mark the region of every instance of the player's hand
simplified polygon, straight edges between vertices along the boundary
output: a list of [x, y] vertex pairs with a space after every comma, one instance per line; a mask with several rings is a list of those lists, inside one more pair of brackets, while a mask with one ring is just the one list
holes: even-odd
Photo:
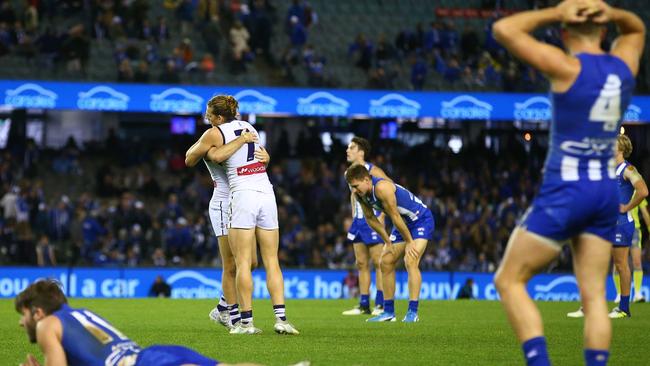
[[604, 1], [600, 0], [595, 0], [596, 4], [594, 4], [594, 10], [590, 16], [590, 20], [595, 23], [600, 24], [607, 24], [612, 20], [613, 8], [608, 4]]
[[26, 358], [26, 362], [20, 365], [21, 366], [40, 366], [40, 364], [33, 355], [29, 354], [28, 354]]
[[562, 23], [582, 23], [588, 20], [590, 16], [598, 12], [598, 8], [597, 4], [600, 0], [566, 0], [558, 4], [556, 8], [560, 15]]
[[405, 255], [414, 259], [418, 259], [419, 253], [417, 249], [416, 250], [415, 242], [411, 241], [405, 244]]
[[244, 141], [246, 143], [250, 143], [257, 142], [258, 140], [257, 136], [255, 133], [248, 131], [243, 131], [240, 136]]
[[624, 204], [620, 204], [619, 207], [619, 212], [622, 214], [626, 213], [630, 210], [628, 210], [626, 205]]
[[254, 155], [257, 160], [261, 163], [263, 164], [267, 164], [270, 160], [270, 156], [267, 151], [264, 147], [260, 146], [259, 148], [255, 150]]

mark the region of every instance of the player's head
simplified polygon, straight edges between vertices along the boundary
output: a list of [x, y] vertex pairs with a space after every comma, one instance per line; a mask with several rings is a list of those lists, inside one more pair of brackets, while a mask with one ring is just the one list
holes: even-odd
[[346, 152], [347, 158], [348, 163], [353, 163], [361, 161], [365, 161], [365, 159], [369, 158], [371, 147], [369, 141], [361, 137], [355, 136], [348, 145]]
[[[562, 23], [562, 38], [563, 42], [570, 52], [577, 46], [584, 45], [585, 43], [599, 46], [605, 34], [606, 29], [605, 25], [593, 21], [594, 18], [601, 14], [597, 12], [592, 15], [585, 21], [577, 23]], [[565, 0], [569, 2], [574, 2], [581, 5], [574, 8], [578, 13], [588, 12], [593, 11], [589, 8], [597, 9], [602, 0]]]
[[352, 192], [363, 196], [368, 194], [372, 189], [372, 182], [370, 174], [364, 165], [355, 163], [346, 170], [345, 175], [346, 180], [350, 186]]
[[621, 153], [624, 158], [628, 158], [631, 154], [633, 150], [632, 142], [631, 141], [628, 136], [621, 134], [617, 136], [617, 152]]
[[53, 280], [40, 280], [33, 283], [15, 297], [15, 308], [17, 312], [21, 314], [20, 325], [25, 328], [29, 338], [32, 343], [36, 343], [36, 325], [38, 321], [60, 309], [62, 305], [68, 302], [58, 282]]
[[211, 125], [216, 126], [236, 119], [238, 114], [238, 102], [233, 96], [227, 95], [218, 95], [213, 97], [208, 101], [205, 116], [206, 119]]

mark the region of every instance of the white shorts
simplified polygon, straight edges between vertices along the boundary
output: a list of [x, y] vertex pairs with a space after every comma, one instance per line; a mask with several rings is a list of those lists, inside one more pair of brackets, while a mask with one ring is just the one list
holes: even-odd
[[209, 204], [209, 215], [212, 226], [216, 237], [224, 236], [228, 236], [228, 205], [229, 201], [227, 200], [211, 200]]
[[257, 227], [263, 229], [271, 230], [279, 228], [278, 221], [277, 206], [274, 193], [253, 191], [248, 190], [231, 192], [230, 201], [230, 217], [228, 228], [233, 228], [248, 229]]

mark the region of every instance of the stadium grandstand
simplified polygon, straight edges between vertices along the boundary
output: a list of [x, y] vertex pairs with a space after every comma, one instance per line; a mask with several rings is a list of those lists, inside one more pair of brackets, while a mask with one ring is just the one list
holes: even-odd
[[[549, 83], [542, 74], [514, 57], [493, 38], [492, 25], [504, 16], [558, 4], [552, 0], [94, 0], [0, 0], [0, 300], [14, 298], [30, 282], [41, 277], [60, 278], [69, 298], [147, 297], [154, 278], [161, 274], [171, 283], [171, 297], [218, 300], [223, 262], [208, 211], [215, 183], [203, 163], [188, 169], [184, 153], [210, 127], [206, 120], [206, 103], [213, 95], [228, 94], [237, 97], [242, 119], [253, 124], [271, 157], [267, 172], [276, 194], [280, 234], [279, 259], [284, 272], [288, 314], [295, 299], [346, 299], [346, 307], [358, 293], [357, 259], [347, 234], [353, 219], [345, 151], [355, 135], [368, 139], [372, 148], [367, 160], [419, 198], [433, 213], [436, 228], [420, 262], [424, 282], [421, 300], [454, 300], [469, 279], [471, 298], [498, 300], [492, 281], [515, 226], [539, 190], [550, 139]], [[650, 176], [650, 57], [647, 46], [637, 76], [633, 100], [623, 119], [622, 131], [635, 146], [629, 159], [643, 176]], [[570, 247], [565, 246], [559, 256], [529, 288], [539, 300], [579, 301]], [[612, 0], [608, 4], [635, 12], [648, 25], [650, 7], [644, 1]], [[558, 25], [533, 33], [537, 39], [562, 48], [562, 28]], [[642, 269], [650, 272], [649, 222], [642, 225]], [[261, 265], [254, 272], [254, 299], [268, 299]], [[114, 288], [83, 291], [82, 281], [120, 280]], [[401, 262], [396, 299], [407, 300], [406, 272]], [[489, 364], [519, 363], [519, 354], [503, 353]], [[288, 363], [285, 356], [255, 355], [255, 362]], [[602, 39], [604, 49], [610, 48], [616, 33], [612, 24]], [[370, 355], [354, 364], [395, 364]], [[431, 354], [424, 352], [412, 364], [430, 364]], [[614, 284], [608, 281], [608, 300], [615, 300]], [[0, 351], [15, 364], [24, 358]], [[14, 314], [0, 316], [15, 325]], [[309, 330], [305, 314], [296, 317]], [[650, 298], [647, 279], [641, 291]], [[355, 359], [331, 361], [349, 365]], [[173, 339], [190, 344], [187, 336]], [[301, 293], [299, 281], [309, 282]], [[458, 364], [476, 363], [470, 357]], [[323, 364], [333, 359], [315, 357]], [[561, 364], [576, 364], [571, 357]]]

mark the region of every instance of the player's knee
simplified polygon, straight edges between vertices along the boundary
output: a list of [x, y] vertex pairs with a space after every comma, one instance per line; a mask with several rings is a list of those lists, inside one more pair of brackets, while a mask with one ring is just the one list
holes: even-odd
[[367, 260], [363, 259], [358, 259], [357, 257], [356, 262], [356, 266], [359, 271], [367, 271], [369, 268], [369, 264]]
[[411, 270], [418, 269], [419, 267], [419, 258], [413, 258], [409, 256], [405, 256], [404, 259], [405, 266], [409, 271]]
[[502, 293], [506, 291], [511, 286], [513, 282], [509, 275], [508, 277], [504, 271], [498, 270], [500, 271], [497, 271], [494, 277], [494, 283], [496, 288], [499, 293]]
[[380, 267], [382, 272], [389, 272], [393, 270], [394, 270], [395, 267], [393, 262], [391, 258], [386, 257], [382, 257], [382, 259], [380, 262]]

